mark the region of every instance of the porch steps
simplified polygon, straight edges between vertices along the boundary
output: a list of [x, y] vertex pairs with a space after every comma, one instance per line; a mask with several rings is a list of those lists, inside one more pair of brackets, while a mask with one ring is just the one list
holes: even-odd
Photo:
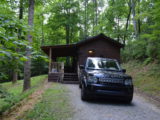
[[48, 76], [48, 81], [51, 82], [59, 82], [60, 80], [60, 78], [62, 74], [60, 73], [50, 73]]
[[79, 82], [77, 73], [64, 73], [63, 83], [68, 84], [78, 84]]
[[[61, 82], [65, 84], [78, 84], [79, 82], [77, 73], [50, 73], [48, 76], [48, 81], [51, 82]], [[62, 74], [64, 74], [63, 81], [60, 81], [60, 79], [62, 76]]]

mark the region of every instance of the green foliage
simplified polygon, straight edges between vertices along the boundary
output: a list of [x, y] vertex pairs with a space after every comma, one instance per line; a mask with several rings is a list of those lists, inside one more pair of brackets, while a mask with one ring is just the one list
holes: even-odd
[[14, 85], [10, 82], [8, 82], [0, 84], [0, 114], [5, 111], [9, 109], [14, 105], [30, 95], [31, 94], [40, 86], [42, 85], [44, 80], [47, 76], [45, 75], [40, 75], [42, 76], [32, 77], [31, 81], [32, 87], [31, 89], [23, 93], [22, 94], [23, 81], [21, 80], [19, 81], [15, 84]]
[[[26, 32], [26, 25], [22, 23], [24, 22], [19, 20], [18, 19], [14, 10], [16, 6], [15, 0], [15, 2], [7, 1], [1, 1], [0, 9], [1, 13], [0, 18], [0, 68], [3, 68], [1, 69], [0, 70], [0, 82], [5, 81], [11, 79], [11, 71], [14, 69], [16, 69], [16, 66], [20, 64], [26, 60], [24, 56], [24, 48], [29, 45], [28, 44], [25, 40], [18, 38], [18, 29], [23, 29], [22, 36], [25, 36]], [[16, 51], [20, 51], [21, 49], [21, 53]]]
[[[80, 22], [78, 14], [79, 10], [79, 4], [78, 0], [72, 1], [62, 0], [60, 1], [56, 1], [50, 4], [49, 8], [48, 6], [49, 12], [53, 13], [55, 14], [50, 14], [50, 16], [46, 25], [47, 28], [48, 26], [48, 31], [47, 31], [49, 34], [46, 39], [45, 42], [45, 44], [66, 44], [67, 40], [66, 40], [68, 36], [69, 41], [67, 42], [72, 43], [78, 41], [78, 33], [79, 27], [78, 25]], [[68, 35], [67, 33], [68, 31]]]
[[[160, 11], [159, 4], [160, 6], [160, 2], [158, 1], [141, 1], [139, 9], [141, 10], [140, 15], [137, 15], [137, 19], [140, 19], [142, 23], [140, 27], [141, 27], [141, 33], [138, 38], [133, 41], [129, 42], [126, 46], [126, 47], [123, 51], [123, 59], [127, 60], [131, 60], [135, 59], [138, 60], [145, 61], [146, 64], [153, 61], [157, 61], [160, 62], [160, 39], [159, 35], [160, 31], [159, 24], [160, 26], [160, 15], [158, 11]], [[145, 6], [147, 7], [144, 7]]]
[[153, 61], [152, 58], [149, 58], [145, 59], [146, 60], [142, 63], [145, 65], [147, 65]]
[[123, 62], [129, 61], [130, 60], [134, 60], [132, 59], [137, 60], [145, 60], [147, 57], [147, 53], [146, 48], [147, 42], [146, 44], [145, 40], [141, 39], [133, 41], [128, 42], [128, 43], [122, 51], [122, 58]]
[[[45, 56], [40, 52], [40, 48], [41, 44], [39, 44], [39, 37], [35, 38], [37, 39], [34, 39], [33, 45], [29, 45], [29, 44], [26, 39], [28, 30], [30, 29], [27, 24], [27, 20], [25, 17], [23, 20], [19, 20], [17, 11], [19, 6], [19, 1], [0, 1], [0, 12], [1, 10], [0, 19], [0, 69], [0, 82], [8, 81], [12, 80], [13, 72], [13, 71], [17, 71], [18, 73], [18, 77], [20, 80], [23, 76], [23, 67], [24, 61], [25, 61], [29, 58], [25, 57], [25, 50], [27, 47], [32, 49], [33, 53], [32, 59], [34, 60], [33, 66], [34, 70], [38, 69], [40, 71], [36, 73], [33, 73], [33, 75], [37, 75], [46, 73], [46, 64], [47, 64]], [[40, 32], [41, 28], [39, 27], [37, 31], [37, 27], [34, 27], [36, 28], [32, 30], [32, 34], [37, 37]], [[34, 64], [39, 62], [40, 61], [42, 62], [40, 63], [42, 67], [41, 70], [38, 65], [36, 67]], [[37, 1], [39, 3], [38, 5], [42, 7], [43, 2]], [[35, 20], [39, 26], [39, 20], [41, 23], [41, 19], [37, 19], [37, 21]], [[23, 6], [26, 7], [27, 7], [28, 3], [27, 5], [26, 1], [23, 1], [25, 5]], [[19, 32], [21, 29], [21, 35], [19, 38], [20, 33]], [[24, 12], [26, 9], [27, 8], [24, 8]]]
[[5, 88], [3, 88], [0, 84], [0, 98], [5, 98], [10, 95]]
[[[145, 61], [147, 65], [149, 62], [156, 61], [160, 62], [160, 39], [159, 35], [160, 31], [160, 6], [160, 1], [156, 0], [155, 1], [151, 0], [92, 0], [42, 0], [35, 0], [34, 28], [30, 31], [33, 37], [33, 44], [31, 45], [26, 41], [29, 28], [27, 24], [28, 20], [27, 16], [28, 12], [28, 1], [24, 0], [24, 18], [21, 20], [19, 20], [19, 0], [1, 0], [0, 3], [0, 51], [0, 82], [12, 80], [13, 71], [17, 71], [19, 79], [23, 77], [23, 69], [24, 61], [28, 60], [25, 56], [25, 51], [26, 47], [31, 48], [32, 50], [32, 75], [36, 75], [43, 74], [47, 72], [47, 65], [46, 58], [40, 49], [40, 46], [45, 45], [54, 45], [59, 44], [74, 43], [83, 39], [89, 36], [97, 35], [99, 33], [104, 33], [108, 36], [120, 42], [125, 44], [126, 47], [122, 50], [122, 60], [125, 62], [129, 60], [134, 60]], [[20, 28], [22, 32], [19, 38], [19, 32]], [[135, 15], [134, 17], [133, 11], [135, 11]], [[132, 22], [135, 21], [136, 25]], [[137, 30], [135, 32], [135, 26]], [[133, 3], [135, 6], [134, 8]]]
[[48, 72], [48, 58], [42, 55], [40, 54], [42, 53], [35, 52], [31, 54], [33, 55], [31, 56], [35, 56], [32, 58], [32, 66], [31, 70], [32, 72], [32, 76], [44, 74], [47, 74]]

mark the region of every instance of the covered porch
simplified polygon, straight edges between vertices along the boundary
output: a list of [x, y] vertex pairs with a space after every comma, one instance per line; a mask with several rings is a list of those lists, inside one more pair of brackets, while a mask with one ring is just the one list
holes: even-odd
[[48, 81], [52, 81], [66, 83], [78, 83], [78, 78], [77, 71], [78, 63], [77, 48], [75, 44], [70, 44], [72, 45], [65, 45], [47, 46], [42, 46], [41, 48], [49, 57]]

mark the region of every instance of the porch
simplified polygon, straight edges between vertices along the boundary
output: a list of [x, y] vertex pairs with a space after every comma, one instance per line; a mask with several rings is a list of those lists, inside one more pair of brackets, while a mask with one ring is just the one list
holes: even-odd
[[44, 52], [49, 56], [49, 62], [48, 81], [51, 82], [71, 83], [79, 83], [77, 71], [78, 71], [78, 63], [77, 50], [75, 45], [73, 44], [71, 45], [65, 45], [49, 46], [45, 46], [41, 47]]
[[[67, 70], [67, 72], [64, 68], [65, 68], [64, 66], [64, 62], [52, 62], [51, 66], [51, 70], [48, 75], [48, 81], [51, 82], [56, 82], [67, 83], [71, 84], [72, 83], [74, 84], [79, 83], [78, 77], [78, 73], [77, 75], [76, 71], [74, 71], [73, 72], [71, 68], [66, 68]], [[68, 70], [72, 71], [72, 72], [69, 72]]]

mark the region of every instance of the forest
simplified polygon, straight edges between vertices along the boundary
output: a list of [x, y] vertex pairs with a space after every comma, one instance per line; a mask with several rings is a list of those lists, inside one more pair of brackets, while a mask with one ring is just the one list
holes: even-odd
[[[49, 45], [68, 44], [75, 43], [86, 38], [90, 36], [94, 36], [100, 33], [104, 33], [105, 35], [114, 39], [120, 42], [126, 46], [121, 50], [122, 60], [123, 63], [133, 60], [142, 61], [145, 65], [153, 62], [160, 63], [160, 0], [1, 0], [0, 3], [0, 82], [12, 81], [14, 83], [19, 79], [24, 79], [24, 82], [29, 85], [29, 81], [30, 77], [43, 74], [47, 74], [48, 70], [48, 59], [46, 55], [41, 51], [40, 47], [44, 45]], [[24, 90], [28, 89], [27, 85], [24, 89]]]

